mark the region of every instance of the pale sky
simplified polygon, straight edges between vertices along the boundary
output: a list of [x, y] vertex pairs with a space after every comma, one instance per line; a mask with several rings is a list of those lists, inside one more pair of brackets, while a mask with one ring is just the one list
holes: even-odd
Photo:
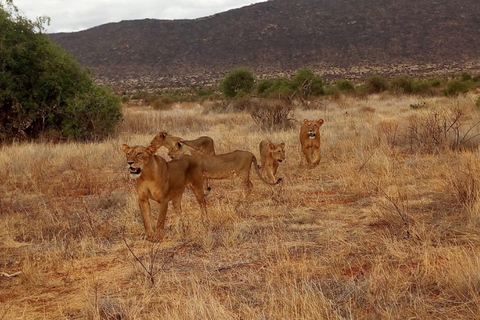
[[13, 0], [14, 5], [18, 8], [21, 15], [35, 21], [37, 16], [47, 16], [51, 18], [50, 25], [45, 27], [48, 33], [81, 31], [96, 26], [111, 22], [118, 22], [124, 20], [134, 20], [147, 18], [172, 20], [177, 19], [192, 19], [199, 18], [264, 1], [254, 0]]

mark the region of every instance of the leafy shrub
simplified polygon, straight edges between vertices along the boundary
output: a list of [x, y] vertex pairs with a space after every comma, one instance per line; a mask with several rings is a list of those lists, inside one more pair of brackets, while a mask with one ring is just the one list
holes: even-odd
[[69, 139], [80, 140], [93, 140], [107, 136], [115, 131], [116, 126], [120, 120], [122, 116], [118, 107], [119, 103], [119, 99], [115, 96], [107, 93], [106, 89], [98, 86], [94, 86], [89, 91], [76, 94], [68, 99], [64, 112], [64, 117], [62, 123], [62, 134]]
[[59, 132], [64, 138], [81, 139], [101, 139], [113, 133], [121, 118], [120, 100], [106, 90], [94, 84], [89, 71], [80, 67], [74, 58], [49, 40], [48, 36], [42, 33], [42, 27], [16, 14], [17, 10], [9, 1], [4, 5], [0, 4], [0, 63], [0, 140], [9, 141], [16, 139], [32, 139], [44, 136], [48, 132]]
[[391, 88], [394, 92], [399, 93], [411, 93], [415, 92], [415, 83], [413, 79], [407, 76], [401, 76], [394, 78], [391, 82]]
[[273, 80], [264, 80], [258, 84], [257, 88], [257, 92], [260, 97], [267, 98], [274, 98], [285, 99], [293, 95], [294, 91], [291, 83], [284, 79], [275, 79]]
[[444, 90], [444, 94], [447, 96], [453, 96], [457, 95], [461, 93], [465, 93], [470, 89], [470, 85], [466, 82], [461, 81], [457, 80], [453, 80], [448, 82], [445, 89]]
[[253, 90], [255, 80], [252, 72], [247, 68], [238, 68], [233, 70], [221, 81], [220, 86], [221, 91], [226, 97], [231, 98], [235, 97], [239, 95], [244, 95], [249, 93]]
[[365, 89], [367, 93], [380, 93], [388, 89], [388, 81], [383, 77], [379, 75], [373, 75], [368, 78], [365, 85]]
[[307, 98], [312, 95], [316, 96], [324, 94], [323, 82], [321, 78], [315, 74], [311, 69], [307, 68], [303, 68], [298, 70], [294, 77], [293, 77], [291, 82], [293, 90], [299, 94], [301, 98]]
[[337, 82], [336, 87], [341, 91], [353, 91], [355, 90], [355, 86], [354, 86], [353, 82], [352, 82], [348, 80], [339, 80], [341, 81]]
[[463, 72], [460, 77], [461, 81], [468, 81], [472, 80], [472, 78], [471, 74], [470, 74], [467, 72]]

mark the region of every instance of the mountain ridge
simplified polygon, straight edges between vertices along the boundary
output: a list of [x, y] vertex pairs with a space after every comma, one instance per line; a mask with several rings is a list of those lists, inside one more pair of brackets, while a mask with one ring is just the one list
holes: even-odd
[[81, 64], [90, 67], [101, 82], [122, 87], [156, 87], [212, 84], [232, 69], [239, 66], [251, 68], [258, 77], [288, 76], [301, 67], [309, 67], [326, 78], [360, 78], [372, 73], [425, 75], [463, 70], [478, 70], [480, 65], [478, 54], [480, 50], [480, 1], [468, 0], [449, 1], [445, 0], [399, 0], [395, 1], [375, 0], [300, 0], [293, 2], [286, 0], [272, 0], [194, 20], [157, 20], [153, 19], [133, 20], [110, 23], [79, 32], [50, 34], [51, 39], [73, 54]]

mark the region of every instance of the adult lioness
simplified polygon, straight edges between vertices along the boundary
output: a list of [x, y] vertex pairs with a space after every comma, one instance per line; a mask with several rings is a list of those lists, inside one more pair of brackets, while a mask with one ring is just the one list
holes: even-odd
[[165, 131], [160, 131], [154, 138], [150, 143], [158, 148], [163, 146], [170, 150], [175, 147], [175, 144], [180, 141], [186, 145], [195, 149], [199, 150], [205, 154], [210, 155], [215, 155], [214, 143], [213, 139], [207, 136], [202, 136], [196, 139], [192, 140], [185, 140], [179, 137], [174, 136], [170, 135]]
[[[129, 167], [130, 177], [137, 179], [137, 188], [138, 200], [147, 237], [149, 241], [162, 240], [164, 232], [163, 232], [168, 206], [168, 202], [172, 201], [174, 209], [180, 214], [181, 212], [181, 201], [184, 189], [189, 184], [200, 206], [204, 218], [208, 219], [203, 191], [203, 181], [202, 172], [197, 160], [193, 156], [184, 157], [175, 161], [167, 162], [159, 156], [154, 155], [158, 148], [151, 145], [147, 147], [139, 146], [131, 147], [123, 143], [122, 149], [126, 156], [127, 163]], [[152, 225], [151, 216], [151, 211], [149, 199], [153, 199], [160, 204], [160, 208], [155, 231]]]
[[324, 120], [320, 119], [316, 121], [312, 121], [305, 119], [304, 120], [300, 128], [300, 140], [302, 151], [306, 159], [307, 164], [311, 167], [318, 165], [320, 161], [320, 138], [319, 129], [322, 124], [323, 126]]
[[251, 192], [253, 186], [250, 180], [250, 171], [252, 163], [254, 164], [255, 171], [262, 181], [270, 185], [278, 184], [283, 179], [279, 178], [276, 182], [271, 183], [264, 179], [261, 175], [257, 160], [255, 156], [251, 152], [239, 150], [224, 154], [210, 155], [206, 155], [199, 151], [186, 145], [181, 142], [177, 142], [176, 146], [169, 151], [169, 156], [172, 158], [182, 157], [186, 155], [191, 155], [198, 159], [202, 171], [205, 178], [216, 179], [225, 179], [235, 174], [241, 179], [244, 190], [244, 198], [246, 198]]
[[261, 172], [264, 177], [266, 173], [268, 181], [272, 183], [275, 182], [275, 176], [280, 162], [285, 161], [285, 143], [275, 144], [268, 140], [261, 141], [259, 146], [261, 162]]

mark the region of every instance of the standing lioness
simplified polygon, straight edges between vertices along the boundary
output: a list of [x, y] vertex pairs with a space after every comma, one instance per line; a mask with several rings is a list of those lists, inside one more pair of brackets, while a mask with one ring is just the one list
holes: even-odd
[[278, 179], [276, 182], [270, 183], [261, 176], [256, 157], [251, 152], [239, 150], [224, 154], [210, 155], [206, 155], [195, 149], [178, 142], [175, 148], [169, 151], [169, 156], [172, 158], [184, 157], [186, 155], [191, 155], [198, 159], [204, 178], [219, 179], [225, 179], [232, 176], [234, 174], [241, 179], [244, 187], [244, 198], [246, 198], [251, 192], [253, 186], [250, 180], [250, 172], [253, 163], [256, 173], [263, 182], [272, 185], [279, 183], [282, 179]]
[[162, 146], [166, 147], [169, 151], [174, 148], [176, 143], [180, 141], [186, 145], [195, 149], [199, 150], [205, 154], [210, 155], [215, 155], [214, 143], [213, 139], [207, 136], [202, 136], [196, 139], [192, 140], [185, 140], [179, 137], [173, 136], [169, 134], [165, 131], [160, 131], [154, 138], [150, 143], [158, 148]]
[[[162, 240], [164, 233], [164, 227], [168, 206], [168, 202], [172, 201], [173, 206], [177, 213], [181, 215], [181, 200], [185, 188], [188, 184], [194, 193], [199, 204], [204, 218], [208, 220], [203, 190], [203, 181], [202, 172], [196, 159], [190, 156], [173, 161], [167, 162], [162, 158], [155, 155], [157, 148], [151, 145], [147, 147], [139, 146], [131, 147], [123, 143], [122, 149], [126, 156], [126, 160], [129, 167], [130, 177], [137, 179], [137, 188], [138, 200], [147, 237], [151, 241]], [[149, 199], [153, 199], [159, 203], [160, 207], [156, 228], [153, 228], [151, 218], [151, 211]]]
[[275, 182], [275, 176], [280, 162], [285, 161], [285, 143], [275, 144], [268, 140], [264, 140], [260, 142], [259, 148], [261, 161], [261, 171], [264, 176], [266, 172], [268, 181], [272, 183]]
[[307, 164], [311, 167], [313, 167], [319, 164], [321, 158], [320, 153], [320, 136], [319, 129], [322, 124], [323, 126], [324, 120], [320, 119], [315, 121], [304, 119], [304, 120], [300, 128], [300, 140], [302, 151], [306, 159]]

